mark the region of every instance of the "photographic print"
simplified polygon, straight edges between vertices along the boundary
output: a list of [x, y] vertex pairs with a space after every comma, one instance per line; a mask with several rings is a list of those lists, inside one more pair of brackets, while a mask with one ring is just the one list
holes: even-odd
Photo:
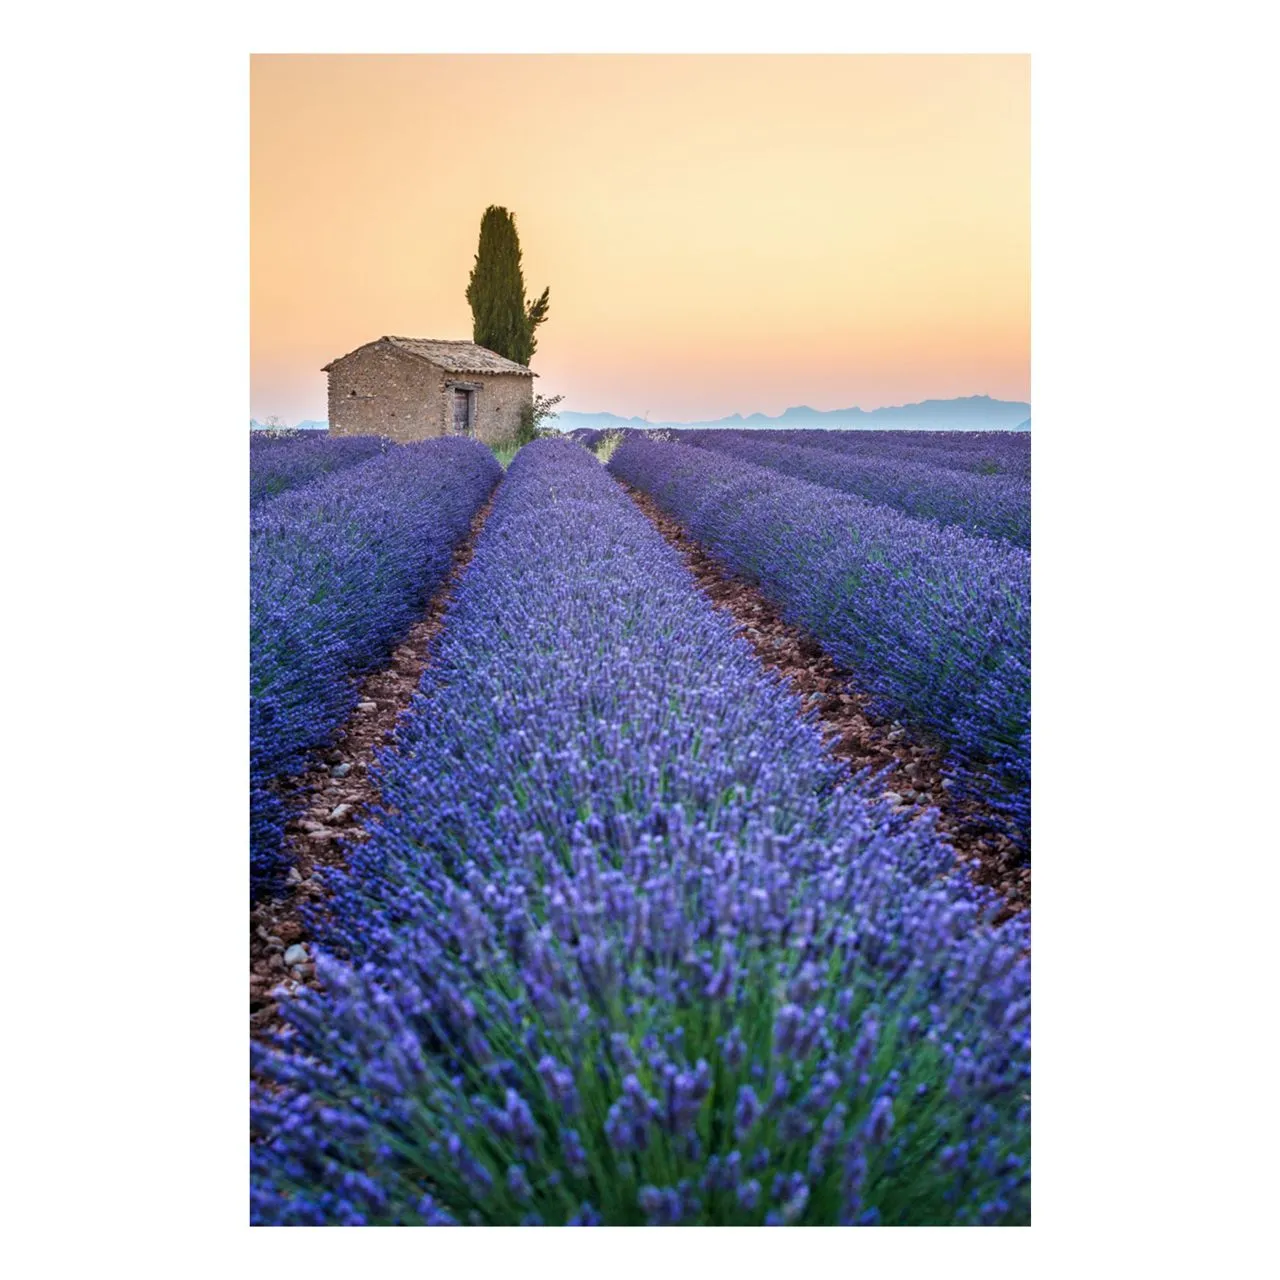
[[1022, 1226], [1031, 1223], [1031, 727], [1030, 58], [1019, 55], [332, 55], [255, 55], [251, 60], [250, 778], [251, 1223], [263, 1226]]

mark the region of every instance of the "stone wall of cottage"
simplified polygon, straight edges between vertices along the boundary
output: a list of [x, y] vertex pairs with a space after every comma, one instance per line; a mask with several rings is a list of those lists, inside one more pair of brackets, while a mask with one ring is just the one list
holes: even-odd
[[374, 345], [335, 361], [329, 371], [328, 398], [330, 432], [334, 435], [377, 435], [403, 443], [453, 433], [453, 392], [456, 386], [474, 392], [473, 434], [486, 443], [499, 444], [513, 437], [519, 425], [521, 408], [532, 401], [532, 377], [521, 375], [451, 374], [419, 358], [393, 348]]
[[423, 361], [390, 348], [373, 345], [335, 361], [329, 373], [328, 399], [330, 432], [334, 435], [379, 435], [402, 443], [442, 434], [440, 371]]

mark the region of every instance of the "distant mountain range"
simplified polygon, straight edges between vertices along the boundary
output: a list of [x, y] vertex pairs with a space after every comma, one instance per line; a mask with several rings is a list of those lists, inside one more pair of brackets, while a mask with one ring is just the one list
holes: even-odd
[[857, 407], [824, 411], [805, 406], [790, 407], [776, 417], [757, 412], [747, 416], [736, 414], [714, 420], [690, 422], [650, 421], [636, 417], [625, 418], [611, 413], [560, 412], [554, 422], [564, 432], [576, 428], [645, 427], [682, 427], [708, 429], [767, 428], [969, 430], [1030, 430], [1030, 403], [997, 400], [984, 395], [943, 400], [931, 400], [903, 406], [889, 406], [868, 411]]

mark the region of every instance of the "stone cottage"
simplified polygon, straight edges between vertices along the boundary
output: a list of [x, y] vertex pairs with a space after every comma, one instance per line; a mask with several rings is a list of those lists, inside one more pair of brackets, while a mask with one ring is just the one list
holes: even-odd
[[403, 443], [451, 434], [473, 435], [486, 443], [497, 444], [513, 437], [519, 425], [522, 407], [532, 403], [532, 370], [468, 341], [422, 339], [384, 336], [330, 362], [322, 371], [328, 374], [329, 427], [332, 435], [378, 435]]

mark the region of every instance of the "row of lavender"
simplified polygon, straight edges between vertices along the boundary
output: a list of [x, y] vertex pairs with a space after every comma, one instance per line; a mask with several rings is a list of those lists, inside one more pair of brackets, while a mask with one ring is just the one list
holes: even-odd
[[981, 475], [1002, 475], [1030, 479], [1031, 435], [1029, 431], [818, 430], [767, 430], [685, 433], [680, 436], [725, 435], [746, 435], [776, 443], [841, 453], [862, 458], [894, 459], [924, 463], [931, 466]]
[[983, 800], [1021, 846], [1030, 844], [1030, 558], [1027, 551], [902, 515], [898, 511], [759, 467], [719, 451], [631, 437], [616, 451], [609, 466], [613, 473], [651, 496], [728, 568], [754, 582], [880, 700], [883, 709], [939, 735], [949, 746], [953, 785]]
[[502, 473], [490, 450], [474, 441], [450, 439], [405, 446], [282, 495], [254, 510], [251, 519], [251, 882], [255, 898], [276, 882], [284, 869], [281, 858], [285, 810], [277, 789], [279, 778], [303, 767], [307, 753], [324, 744], [353, 709], [357, 695], [354, 677], [386, 658], [446, 576], [454, 549]]
[[252, 1218], [264, 1224], [1024, 1223], [1028, 1213], [1028, 939], [1025, 918], [993, 926], [995, 901], [964, 878], [925, 823], [909, 825], [850, 786], [791, 694], [761, 667], [648, 522], [587, 452], [565, 442], [534, 441], [514, 459], [450, 609], [435, 658], [382, 776], [385, 811], [336, 873], [318, 965], [325, 987], [284, 1001], [289, 1034], [256, 1054]]
[[[1007, 474], [984, 474], [937, 464], [927, 447], [880, 452], [874, 440], [859, 448], [808, 447], [808, 442], [796, 443], [789, 438], [798, 434], [831, 436], [836, 433], [789, 433], [742, 431], [705, 431], [680, 434], [680, 442], [722, 451], [758, 466], [893, 507], [917, 518], [932, 519], [945, 526], [955, 526], [973, 535], [997, 538], [1028, 549], [1031, 541], [1030, 478]], [[859, 436], [872, 433], [839, 433]]]
[[330, 437], [327, 433], [311, 432], [282, 436], [267, 432], [253, 432], [250, 436], [250, 508], [276, 495], [311, 484], [325, 476], [358, 464], [386, 452], [395, 446], [377, 437]]
[[658, 428], [653, 431], [628, 427], [608, 429], [575, 428], [566, 435], [592, 450], [610, 433], [625, 437], [657, 435], [686, 443], [705, 443], [713, 439], [746, 438], [782, 445], [813, 449], [865, 459], [896, 459], [969, 474], [1017, 477], [1029, 482], [1031, 459], [1031, 433], [1020, 431], [951, 431], [800, 429], [712, 429]]

